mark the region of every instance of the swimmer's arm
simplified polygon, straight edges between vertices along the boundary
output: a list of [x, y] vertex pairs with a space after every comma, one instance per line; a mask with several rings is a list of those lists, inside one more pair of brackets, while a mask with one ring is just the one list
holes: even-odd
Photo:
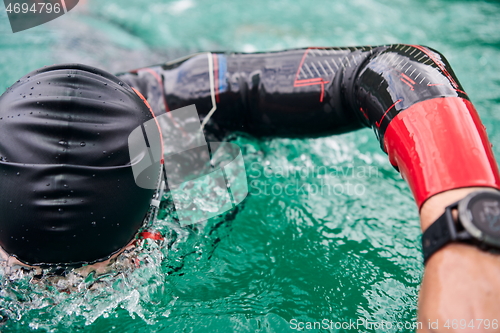
[[[444, 56], [435, 50], [415, 45], [394, 45], [380, 53], [372, 55], [359, 72], [350, 100], [352, 111], [361, 110], [366, 123], [374, 129], [392, 164], [397, 168], [412, 190], [417, 204], [420, 209], [422, 230], [424, 230], [440, 216], [448, 205], [461, 199], [474, 190], [474, 186], [490, 186], [498, 188], [498, 169], [485, 131], [475, 110]], [[485, 252], [472, 245], [453, 243], [440, 250], [431, 257], [426, 265], [419, 301], [419, 321], [423, 326], [421, 332], [453, 332], [444, 326], [449, 319], [448, 326], [452, 326], [453, 321], [460, 323], [467, 322], [467, 327], [461, 332], [481, 332], [487, 325], [478, 326], [481, 320], [489, 319], [490, 327], [484, 331], [493, 332], [492, 319], [500, 320], [500, 256]], [[429, 323], [437, 320], [440, 326], [434, 330], [434, 324], [429, 330]], [[469, 325], [472, 319], [476, 325], [473, 330]]]
[[[452, 243], [437, 251], [427, 262], [420, 291], [418, 315], [418, 321], [422, 323], [423, 329], [418, 333], [431, 332], [500, 332], [500, 329], [492, 329], [493, 319], [500, 323], [500, 255], [494, 254], [481, 250], [476, 246], [459, 243]], [[421, 226], [423, 231], [435, 221], [444, 211], [447, 206], [461, 199], [479, 188], [463, 188], [448, 191], [432, 196], [423, 205], [420, 212]], [[462, 319], [467, 323], [465, 330], [456, 331], [443, 327], [448, 319], [450, 324], [454, 318], [459, 324]], [[429, 329], [429, 322], [439, 322], [438, 330]], [[486, 330], [486, 318], [490, 323], [490, 328]], [[468, 326], [471, 322], [475, 325], [474, 329]], [[484, 320], [479, 330], [480, 319]]]
[[424, 47], [412, 45], [395, 44], [376, 47], [320, 48], [295, 49], [276, 52], [246, 54], [236, 53], [205, 52], [160, 65], [135, 70], [119, 75], [122, 80], [140, 91], [147, 99], [156, 116], [194, 103], [201, 117], [210, 119], [208, 128], [216, 132], [243, 131], [256, 136], [273, 137], [316, 137], [342, 133], [366, 127], [373, 127], [381, 143], [388, 125], [397, 114], [418, 102], [435, 97], [466, 96], [448, 64], [439, 53]]
[[157, 115], [186, 106], [194, 104], [201, 118], [210, 118], [208, 129], [217, 132], [246, 132], [258, 137], [316, 137], [343, 133], [364, 127], [357, 115], [346, 103], [342, 86], [344, 81], [352, 80], [357, 68], [373, 49], [372, 47], [347, 48], [297, 49], [265, 53], [201, 53], [166, 64], [139, 69], [119, 75], [121, 79], [137, 89], [144, 95]]

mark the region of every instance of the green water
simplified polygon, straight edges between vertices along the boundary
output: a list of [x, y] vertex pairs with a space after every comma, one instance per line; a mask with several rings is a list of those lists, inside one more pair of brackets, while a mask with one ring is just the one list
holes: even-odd
[[[411, 323], [415, 321], [417, 298], [422, 271], [417, 210], [407, 186], [389, 164], [369, 129], [344, 135], [312, 140], [281, 140], [261, 141], [243, 135], [232, 138], [242, 148], [250, 184], [250, 194], [238, 211], [190, 228], [178, 226], [169, 214], [169, 199], [165, 196], [163, 216], [156, 227], [167, 233], [167, 246], [160, 248], [154, 245], [141, 253], [142, 266], [134, 270], [125, 269], [97, 279], [97, 288], [89, 288], [95, 279], [63, 281], [59, 284], [29, 284], [30, 275], [11, 276], [1, 280], [0, 315], [6, 319], [0, 326], [1, 332], [110, 332], [294, 332], [290, 320], [347, 322], [359, 320]], [[48, 24], [12, 35], [5, 11], [0, 12], [0, 88], [1, 92], [27, 72], [46, 65], [63, 62], [81, 62], [116, 72], [161, 62], [193, 52], [213, 50], [260, 51], [309, 46], [334, 46], [397, 43], [423, 44], [438, 49], [446, 55], [485, 123], [497, 157], [500, 153], [500, 4], [494, 1], [408, 0], [299, 1], [295, 0], [216, 1], [200, 0], [163, 1], [114, 0], [81, 2], [74, 11]], [[412, 332], [411, 328], [388, 330], [359, 328], [360, 332]], [[71, 293], [59, 292], [66, 285], [76, 285]]]

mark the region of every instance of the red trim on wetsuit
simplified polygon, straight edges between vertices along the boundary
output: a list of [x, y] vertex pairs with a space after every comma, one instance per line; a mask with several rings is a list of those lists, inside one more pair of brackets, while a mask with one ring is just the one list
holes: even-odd
[[[321, 47], [310, 47], [305, 50], [295, 76], [293, 87], [301, 87], [315, 85], [321, 85], [320, 97], [319, 101], [323, 103], [325, 92], [324, 85], [329, 82], [322, 77], [318, 77], [309, 79], [303, 79], [299, 80], [300, 72], [303, 66], [309, 51], [313, 49], [325, 49]], [[320, 75], [319, 71], [317, 74]]]
[[161, 154], [162, 158], [160, 160], [160, 164], [164, 165], [164, 157], [163, 159], [164, 154], [164, 150], [162, 132], [160, 126], [152, 109], [150, 105], [143, 95], [136, 89], [133, 87], [131, 87], [134, 92], [138, 95], [148, 108], [151, 113], [156, 124], [160, 135], [161, 145]]
[[[161, 88], [163, 85], [163, 81], [159, 74], [150, 68], [144, 68], [142, 69], [136, 70], [136, 72], [143, 71], [150, 73], [155, 78]], [[162, 94], [163, 98], [164, 108], [165, 106], [165, 112], [170, 112], [166, 98], [166, 94]]]
[[216, 103], [220, 103], [219, 88], [219, 68], [217, 54], [212, 54], [213, 64], [214, 87], [214, 91], [216, 102]]
[[474, 107], [470, 101], [457, 97], [444, 97], [431, 99], [416, 103], [404, 111], [399, 113], [390, 123], [385, 133], [384, 145], [389, 157], [391, 164], [399, 168], [402, 176], [409, 184], [419, 208], [430, 197], [444, 191], [458, 188], [475, 186], [500, 188], [500, 178], [497, 165], [485, 130]]
[[146, 239], [159, 240], [163, 240], [164, 238], [159, 231], [144, 231], [139, 234], [139, 239]]

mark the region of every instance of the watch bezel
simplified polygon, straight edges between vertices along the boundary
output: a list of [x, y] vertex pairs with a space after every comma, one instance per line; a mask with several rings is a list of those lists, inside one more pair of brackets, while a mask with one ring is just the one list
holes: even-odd
[[471, 234], [471, 236], [484, 243], [484, 244], [498, 248], [500, 248], [500, 240], [488, 234], [482, 230], [477, 227], [473, 222], [472, 212], [468, 208], [469, 204], [472, 200], [478, 196], [485, 194], [496, 194], [499, 198], [500, 202], [500, 191], [493, 189], [485, 189], [471, 193], [468, 195], [458, 203], [458, 212], [459, 218], [465, 230]]

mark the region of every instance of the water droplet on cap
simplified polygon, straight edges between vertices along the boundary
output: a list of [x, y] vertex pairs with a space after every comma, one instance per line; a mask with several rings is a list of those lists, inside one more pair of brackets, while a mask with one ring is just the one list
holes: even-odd
[[83, 147], [87, 145], [86, 144], [85, 142], [81, 142], [80, 145], [81, 146]]
[[60, 145], [66, 145], [69, 143], [67, 141], [61, 140], [59, 142]]
[[122, 83], [121, 81], [117, 83], [121, 86], [123, 86], [123, 82]]

